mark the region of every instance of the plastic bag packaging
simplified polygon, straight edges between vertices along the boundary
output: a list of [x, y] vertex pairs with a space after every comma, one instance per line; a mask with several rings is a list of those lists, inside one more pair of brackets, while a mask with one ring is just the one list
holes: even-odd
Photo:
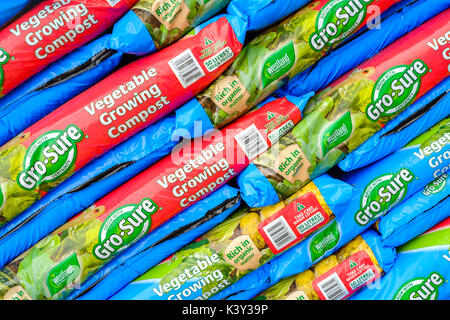
[[[189, 113], [196, 109], [195, 113], [200, 119], [209, 118], [213, 127], [219, 128], [235, 119], [249, 110], [296, 75], [312, 65], [324, 56], [325, 52], [331, 49], [336, 44], [364, 25], [368, 17], [367, 3], [361, 5], [359, 9], [361, 19], [352, 19], [343, 27], [339, 27], [336, 36], [327, 38], [327, 42], [317, 40], [310, 43], [310, 39], [315, 39], [324, 27], [319, 24], [320, 30], [315, 29], [317, 19], [330, 8], [338, 11], [342, 2], [333, 7], [336, 2], [327, 0], [311, 2], [275, 26], [271, 27], [257, 36], [246, 45], [231, 66], [211, 85], [183, 107], [180, 111]], [[379, 12], [383, 12], [396, 2], [392, 0], [377, 1]]]
[[240, 206], [240, 197], [237, 189], [225, 185], [211, 195], [197, 203], [156, 230], [134, 246], [113, 260], [73, 292], [67, 299], [103, 300], [108, 298], [130, 281], [138, 276], [148, 268], [153, 266], [215, 226], [225, 219]]
[[[209, 298], [295, 244], [307, 238], [310, 234], [324, 226], [329, 221], [335, 219], [334, 212], [345, 206], [348, 199], [344, 195], [351, 193], [351, 187], [328, 176], [322, 176], [285, 201], [272, 206], [253, 209], [243, 206], [225, 221], [176, 253], [171, 257], [132, 282], [112, 298], [114, 299], [177, 300], [203, 300]], [[339, 199], [328, 206], [323, 199], [332, 197]], [[200, 270], [190, 267], [197, 266]], [[142, 260], [138, 265], [146, 262]], [[336, 197], [336, 193], [342, 197]]]
[[0, 29], [3, 27], [16, 16], [18, 15], [25, 10], [29, 6], [33, 4], [33, 2], [37, 2], [37, 0], [17, 0], [15, 1], [4, 1], [2, 4], [2, 14], [0, 17]]
[[[347, 299], [358, 291], [362, 289], [367, 285], [378, 279], [392, 267], [392, 262], [396, 256], [395, 250], [384, 247], [380, 236], [372, 230], [368, 230], [363, 233], [352, 240], [335, 253], [322, 260], [309, 269], [298, 274], [282, 280], [260, 294], [253, 300], [342, 300]], [[386, 266], [381, 263], [388, 263]]]
[[[285, 98], [275, 100], [230, 125], [222, 132], [216, 131], [207, 136], [180, 145], [180, 148], [106, 196], [62, 226], [5, 267], [16, 265], [33, 258], [35, 251], [51, 251], [54, 259], [44, 264], [43, 269], [64, 269], [69, 264], [76, 263], [80, 277], [66, 277], [57, 291], [50, 292], [41, 285], [41, 280], [49, 271], [26, 268], [36, 277], [25, 287], [30, 287], [30, 293], [24, 288], [33, 299], [53, 299], [64, 298], [74, 289], [73, 284], [83, 283], [88, 277], [114, 258], [114, 256], [182, 211], [212, 193], [238, 173], [255, 157], [265, 149], [260, 147], [264, 144], [267, 148], [301, 119], [301, 110], [307, 102], [307, 99], [298, 99], [298, 105]], [[22, 283], [21, 273], [17, 273], [17, 281]], [[65, 239], [69, 234], [68, 242], [61, 242], [61, 237]], [[53, 255], [57, 250], [61, 255]], [[16, 270], [25, 268], [24, 264]], [[31, 274], [23, 275], [28, 278]]]
[[[302, 122], [282, 138], [276, 146], [256, 159], [237, 179], [245, 202], [253, 208], [272, 204], [293, 194], [310, 180], [327, 171], [379, 130], [389, 121], [449, 75], [449, 71], [442, 55], [443, 47], [436, 51], [429, 46], [428, 42], [447, 32], [447, 25], [450, 15], [450, 10], [446, 10], [389, 46], [351, 72], [345, 75], [317, 94], [311, 99], [305, 110], [305, 117]], [[411, 40], [417, 45], [411, 47]], [[395, 89], [391, 89], [391, 83]]]
[[[348, 185], [350, 191], [345, 194], [345, 206], [337, 211], [333, 211], [336, 218], [313, 234], [305, 241], [301, 242], [238, 281], [211, 298], [216, 299], [250, 299], [285, 278], [296, 274], [307, 269], [324, 258], [328, 256], [373, 225], [383, 215], [388, 216], [394, 208], [423, 188], [435, 179], [434, 173], [449, 166], [449, 159], [435, 167], [430, 166], [429, 161], [433, 158], [444, 158], [444, 154], [449, 151], [450, 145], [445, 145], [437, 151], [424, 156], [424, 150], [429, 150], [428, 146], [439, 140], [445, 144], [445, 138], [449, 132], [449, 120], [447, 119], [413, 140], [408, 145], [376, 163], [372, 165], [342, 176], [340, 180]], [[336, 193], [336, 198], [324, 199], [328, 205], [339, 200], [343, 196]]]
[[369, 286], [350, 298], [353, 300], [447, 300], [450, 296], [450, 223], [450, 218], [448, 218], [426, 232], [397, 249], [398, 255], [396, 262], [388, 273], [383, 276], [379, 282]]
[[0, 97], [6, 94], [32, 76], [42, 70], [47, 66], [77, 48], [92, 40], [113, 25], [113, 23], [126, 13], [137, 0], [122, 0], [118, 1], [100, 0], [89, 1], [75, 0], [45, 0], [38, 4], [0, 31], [0, 75]]
[[419, 191], [404, 202], [391, 211], [389, 215], [382, 217], [377, 222], [375, 226], [382, 236], [384, 243], [388, 246], [397, 247], [404, 244], [413, 238], [419, 235], [446, 218], [450, 216], [450, 210], [448, 210], [450, 203], [449, 197], [450, 191], [450, 183], [448, 174], [444, 173], [424, 188], [423, 190]]
[[33, 245], [39, 240], [66, 222], [76, 214], [85, 209], [105, 195], [126, 182], [158, 160], [169, 153], [179, 140], [172, 139], [172, 134], [176, 129], [175, 117], [173, 114], [162, 119], [153, 125], [127, 140], [92, 162], [48, 193], [47, 196], [35, 203], [25, 211], [0, 229], [0, 267], [4, 265]]
[[[122, 268], [135, 256], [149, 255], [157, 262], [163, 259], [179, 246], [181, 246], [186, 237], [195, 237], [199, 232], [203, 231], [219, 221], [223, 220], [229, 213], [238, 207], [240, 202], [239, 191], [226, 185], [214, 193], [196, 204], [162, 227], [157, 229], [154, 233], [143, 238], [130, 249], [125, 251], [114, 260], [91, 277], [89, 281], [97, 281], [103, 277], [108, 273], [113, 272], [118, 268]], [[2, 293], [6, 299], [10, 299], [16, 289], [13, 279], [9, 277], [15, 271], [5, 267], [0, 273], [0, 277], [2, 280]], [[61, 287], [60, 278], [56, 277], [54, 272], [59, 276], [58, 269], [54, 269], [48, 275], [47, 279], [42, 279], [32, 285], [38, 287], [47, 286], [49, 294], [55, 294]], [[42, 249], [38, 255], [42, 257], [48, 255], [46, 259], [39, 259], [34, 255], [28, 256], [28, 260], [32, 260], [34, 270], [49, 267], [48, 262], [48, 258], [54, 258], [62, 252], [52, 251], [53, 247], [47, 247], [46, 250]], [[71, 234], [60, 233], [59, 237], [61, 243], [66, 245], [72, 241], [77, 241], [77, 238], [71, 238]], [[69, 263], [65, 266], [78, 273], [80, 272], [79, 265], [77, 270], [77, 263], [83, 264], [84, 260], [81, 255], [80, 259], [74, 264]], [[84, 269], [82, 273], [92, 273], [88, 270]], [[23, 274], [23, 270], [18, 270], [18, 274]], [[26, 264], [26, 257], [23, 262], [22, 267]], [[26, 299], [32, 299], [27, 294]], [[89, 285], [88, 281], [82, 285]], [[33, 272], [30, 268], [27, 272]], [[126, 276], [126, 274], [121, 274], [121, 276]], [[80, 291], [80, 287], [75, 290]], [[91, 210], [95, 210], [94, 206]], [[66, 277], [65, 281], [69, 281]], [[9, 286], [10, 289], [5, 289]]]
[[416, 102], [407, 110], [388, 123], [386, 126], [376, 133], [358, 148], [349, 154], [338, 164], [341, 169], [348, 172], [357, 169], [375, 162], [402, 147], [407, 138], [412, 136], [416, 136], [427, 130], [439, 121], [450, 115], [450, 110], [448, 107], [450, 104], [450, 77], [448, 77]]
[[[0, 162], [4, 165], [0, 177], [9, 182], [10, 192], [4, 193], [5, 200], [12, 191], [16, 202], [21, 197], [19, 206], [5, 204], [1, 210], [2, 222], [9, 221], [43, 196], [51, 189], [89, 162], [174, 110], [197, 93], [223, 72], [242, 47], [242, 38], [245, 33], [245, 24], [235, 16], [220, 15], [203, 24], [196, 34], [179, 41], [171, 46], [149, 56], [141, 58], [117, 71], [62, 106], [18, 135], [0, 148]], [[213, 42], [207, 46], [214, 46], [219, 43], [223, 46], [223, 52], [208, 58], [200, 52], [205, 48], [205, 36]]]
[[2, 131], [0, 138], [0, 145], [4, 144], [13, 138], [18, 134], [43, 117], [78, 94], [87, 89], [102, 79], [116, 68], [121, 60], [122, 53], [109, 48], [111, 35], [106, 35], [78, 49], [53, 63], [44, 70], [40, 72], [1, 99], [0, 100], [0, 124]]

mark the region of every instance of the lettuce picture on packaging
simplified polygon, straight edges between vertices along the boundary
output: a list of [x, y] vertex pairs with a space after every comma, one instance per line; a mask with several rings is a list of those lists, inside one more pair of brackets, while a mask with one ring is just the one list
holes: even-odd
[[[295, 76], [314, 64], [333, 46], [348, 37], [363, 26], [368, 17], [368, 7], [374, 1], [350, 1], [351, 5], [347, 6], [349, 1], [339, 1], [321, 0], [311, 2], [306, 6], [277, 25], [266, 30], [248, 43], [230, 67], [210, 86], [196, 97], [197, 101], [201, 104], [215, 127], [221, 127], [235, 119], [250, 109]], [[396, 2], [392, 0], [380, 0], [375, 2], [381, 13]], [[327, 33], [331, 28], [336, 28], [333, 36]]]
[[163, 48], [179, 39], [200, 21], [204, 20], [204, 17], [212, 12], [218, 11], [225, 6], [231, 0], [179, 0], [175, 1], [165, 0], [141, 0], [131, 9], [145, 25], [150, 34], [157, 49]]

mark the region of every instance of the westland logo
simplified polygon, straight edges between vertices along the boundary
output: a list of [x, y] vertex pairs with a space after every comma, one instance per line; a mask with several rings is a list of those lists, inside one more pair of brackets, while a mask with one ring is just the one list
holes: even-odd
[[407, 187], [414, 179], [414, 175], [407, 169], [401, 169], [399, 173], [395, 174], [389, 174], [381, 176], [373, 180], [365, 189], [361, 199], [361, 210], [356, 213], [355, 220], [359, 226], [364, 226], [377, 219], [399, 203], [405, 196], [407, 192]]
[[150, 199], [145, 198], [138, 204], [131, 204], [123, 206], [113, 211], [106, 219], [103, 223], [100, 231], [98, 244], [94, 248], [93, 253], [95, 257], [101, 260], [108, 260], [112, 255], [125, 248], [130, 244], [136, 241], [146, 234], [150, 229], [152, 223], [151, 216], [160, 208]]
[[70, 284], [77, 280], [81, 272], [81, 268], [76, 253], [74, 253], [66, 259], [58, 264], [48, 272], [46, 282], [48, 290], [51, 297], [58, 293]]
[[271, 83], [279, 79], [292, 69], [295, 63], [295, 49], [292, 41], [291, 41], [270, 56], [264, 62], [261, 74], [262, 84], [263, 88], [267, 87]]
[[429, 70], [428, 66], [421, 60], [417, 59], [410, 65], [401, 65], [392, 68], [383, 73], [376, 83], [372, 95], [372, 103], [366, 109], [366, 116], [372, 121], [376, 121], [383, 117], [387, 117], [392, 116], [400, 112], [413, 102], [420, 89], [421, 83], [421, 79]]
[[10, 59], [10, 57], [9, 55], [4, 49], [0, 48], [0, 94], [1, 94], [4, 81], [4, 76], [3, 65], [7, 63]]
[[318, 51], [323, 50], [326, 46], [330, 46], [339, 41], [345, 38], [358, 29], [365, 19], [367, 12], [367, 7], [375, 0], [331, 0], [320, 10], [316, 24], [316, 31], [310, 36], [310, 45], [313, 50]]
[[76, 144], [82, 140], [84, 136], [83, 132], [75, 125], [70, 125], [64, 130], [56, 130], [47, 132], [32, 143], [25, 154], [23, 166], [24, 170], [19, 173], [17, 180], [19, 186], [26, 190], [33, 190], [44, 182], [53, 182], [57, 180], [71, 169], [75, 162], [77, 155], [77, 149]]
[[438, 296], [438, 288], [444, 284], [445, 280], [440, 274], [436, 272], [432, 272], [428, 277], [422, 278], [417, 278], [407, 282], [398, 290], [394, 297], [394, 300], [436, 300]]
[[312, 263], [323, 256], [327, 251], [331, 250], [338, 244], [340, 237], [340, 232], [339, 227], [336, 220], [334, 220], [324, 228], [310, 240], [309, 247], [309, 252]]
[[2, 210], [6, 201], [6, 198], [3, 193], [3, 184], [0, 183], [0, 210]]
[[331, 125], [323, 131], [321, 142], [323, 158], [331, 150], [335, 148], [346, 141], [351, 136], [353, 127], [352, 126], [352, 121], [350, 112], [347, 112]]

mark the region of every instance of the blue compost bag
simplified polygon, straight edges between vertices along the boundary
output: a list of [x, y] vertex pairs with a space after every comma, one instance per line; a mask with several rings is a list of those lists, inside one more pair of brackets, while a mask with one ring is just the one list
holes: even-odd
[[[308, 240], [300, 243], [217, 294], [212, 299], [250, 299], [286, 277], [291, 276], [309, 268], [316, 263], [329, 255], [374, 224], [377, 220], [409, 197], [422, 190], [450, 165], [450, 158], [436, 165], [435, 159], [445, 159], [444, 154], [448, 153], [450, 149], [447, 138], [450, 131], [450, 119], [445, 119], [423, 134], [413, 140], [403, 148], [374, 164], [343, 176], [341, 180], [346, 183], [353, 189], [351, 194], [346, 195], [346, 205], [341, 212], [334, 212], [336, 218], [321, 229], [311, 235]], [[333, 199], [324, 199], [328, 203], [332, 203]]]
[[402, 147], [409, 137], [418, 135], [430, 128], [439, 121], [450, 115], [450, 92], [450, 77], [448, 77], [431, 90], [406, 110], [391, 121], [386, 126], [371, 137], [363, 144], [344, 158], [338, 165], [343, 170], [347, 172], [357, 169], [375, 162]]
[[444, 173], [439, 177], [429, 184], [422, 190], [420, 190], [405, 201], [396, 207], [387, 215], [382, 217], [377, 221], [376, 228], [380, 233], [386, 246], [397, 247], [404, 244], [416, 236], [424, 232], [440, 222], [450, 216], [450, 211], [449, 209], [450, 201], [449, 197], [450, 193], [450, 181], [448, 173]]
[[398, 255], [396, 260], [390, 271], [382, 277], [380, 281], [369, 286], [358, 293], [351, 298], [353, 300], [449, 300], [450, 294], [450, 219], [446, 219], [441, 223], [430, 230], [397, 249]]
[[[273, 223], [277, 224], [280, 219], [287, 219], [292, 222], [291, 209], [301, 203], [306, 215], [313, 214], [313, 225], [307, 223], [312, 219], [298, 218], [303, 226], [302, 232], [297, 239], [292, 239], [291, 245], [303, 241], [315, 228], [319, 228], [330, 219], [335, 219], [334, 212], [342, 211], [345, 206], [352, 189], [349, 185], [324, 175], [309, 185], [308, 190], [303, 190], [288, 200], [270, 207], [251, 209], [245, 206], [235, 212], [223, 222], [207, 233], [177, 252], [169, 259], [147, 271], [117, 294], [113, 299], [120, 299], [170, 300], [174, 299], [181, 300], [203, 300], [241, 278], [257, 266], [266, 262], [278, 254], [276, 249], [268, 242], [263, 240], [264, 235], [260, 228], [266, 223], [270, 227]], [[238, 255], [241, 263], [229, 259], [230, 252], [236, 252], [243, 242], [252, 250], [247, 249]], [[134, 261], [134, 265], [140, 266], [146, 263], [145, 259]], [[333, 199], [327, 206], [324, 202], [324, 198]], [[278, 250], [286, 250], [286, 243]], [[197, 270], [191, 266], [198, 266], [201, 270]], [[185, 274], [184, 280], [180, 273]], [[105, 287], [102, 283], [98, 285]], [[308, 234], [308, 229], [312, 229]]]
[[229, 186], [225, 185], [211, 195], [190, 207], [146, 236], [106, 265], [99, 271], [91, 277], [69, 296], [68, 299], [97, 300], [103, 300], [108, 298], [132, 280], [147, 270], [212, 228], [224, 220], [240, 206], [240, 198], [238, 190]]
[[358, 291], [363, 289], [367, 286], [379, 281], [380, 277], [391, 269], [396, 257], [395, 248], [383, 246], [381, 237], [374, 230], [368, 230], [355, 238], [345, 245], [334, 254], [322, 260], [309, 269], [290, 277], [283, 279], [253, 299], [256, 300], [342, 300], [347, 299]]

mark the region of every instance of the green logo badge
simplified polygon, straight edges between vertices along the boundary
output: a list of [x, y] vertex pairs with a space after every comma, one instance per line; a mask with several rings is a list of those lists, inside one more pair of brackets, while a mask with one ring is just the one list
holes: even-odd
[[340, 238], [340, 233], [338, 225], [336, 220], [334, 220], [324, 228], [310, 240], [309, 249], [311, 259], [312, 263], [321, 257], [328, 251], [332, 249], [337, 245]]
[[440, 274], [436, 272], [432, 272], [428, 277], [424, 278], [416, 278], [403, 284], [401, 288], [397, 291], [394, 297], [394, 300], [436, 300], [438, 296], [438, 288], [444, 284], [445, 280]]
[[46, 281], [48, 290], [51, 296], [53, 296], [58, 293], [70, 284], [76, 281], [80, 273], [81, 269], [76, 253], [73, 254], [50, 270], [47, 275]]
[[383, 117], [387, 117], [392, 116], [400, 112], [413, 102], [419, 91], [421, 83], [421, 79], [429, 70], [427, 65], [421, 60], [414, 60], [411, 65], [402, 65], [391, 68], [382, 74], [375, 84], [372, 94], [372, 103], [366, 107], [366, 116], [372, 121], [376, 121]]
[[0, 183], [0, 210], [2, 210], [4, 206], [4, 205], [6, 202], [6, 197], [4, 195], [3, 188], [3, 184]]
[[331, 0], [319, 12], [316, 22], [316, 29], [310, 38], [310, 45], [313, 50], [318, 51], [323, 50], [326, 46], [330, 46], [347, 37], [358, 29], [365, 19], [368, 5], [372, 3], [375, 0]]
[[150, 199], [145, 198], [138, 204], [131, 204], [123, 206], [113, 211], [104, 221], [100, 230], [98, 243], [94, 248], [93, 252], [94, 256], [101, 260], [109, 259], [111, 255], [123, 249], [130, 244], [136, 241], [148, 232], [150, 229], [152, 221], [151, 216], [158, 210], [158, 206]]
[[340, 117], [340, 118], [327, 128], [323, 131], [321, 142], [323, 157], [331, 150], [335, 148], [347, 140], [351, 136], [353, 127], [352, 126], [351, 112], [347, 112]]
[[25, 154], [23, 166], [24, 170], [18, 175], [17, 181], [20, 187], [26, 190], [33, 190], [44, 182], [53, 182], [57, 180], [62, 176], [67, 173], [74, 164], [77, 156], [77, 148], [76, 143], [80, 142], [84, 136], [83, 132], [75, 125], [70, 125], [64, 131], [56, 130], [47, 132], [32, 143]]
[[361, 210], [356, 213], [355, 220], [360, 226], [366, 226], [368, 223], [377, 219], [393, 207], [397, 205], [405, 196], [407, 192], [407, 185], [414, 180], [414, 175], [407, 169], [401, 169], [399, 173], [395, 174], [389, 174], [383, 175], [371, 181], [364, 191], [361, 198]]
[[[448, 178], [448, 174], [443, 173], [440, 177], [439, 177], [429, 184], [424, 188], [423, 193], [425, 196], [429, 196], [432, 194], [436, 194], [442, 191], [445, 187], [447, 182], [446, 179]], [[1, 200], [0, 202], [1, 204]]]
[[10, 57], [9, 55], [4, 49], [0, 48], [0, 96], [1, 96], [3, 91], [4, 77], [3, 65], [7, 63], [10, 59]]
[[269, 56], [264, 62], [261, 75], [262, 83], [263, 88], [267, 87], [268, 85], [277, 80], [283, 76], [290, 71], [293, 66], [295, 62], [295, 51], [294, 46], [292, 40], [285, 45], [276, 52]]

